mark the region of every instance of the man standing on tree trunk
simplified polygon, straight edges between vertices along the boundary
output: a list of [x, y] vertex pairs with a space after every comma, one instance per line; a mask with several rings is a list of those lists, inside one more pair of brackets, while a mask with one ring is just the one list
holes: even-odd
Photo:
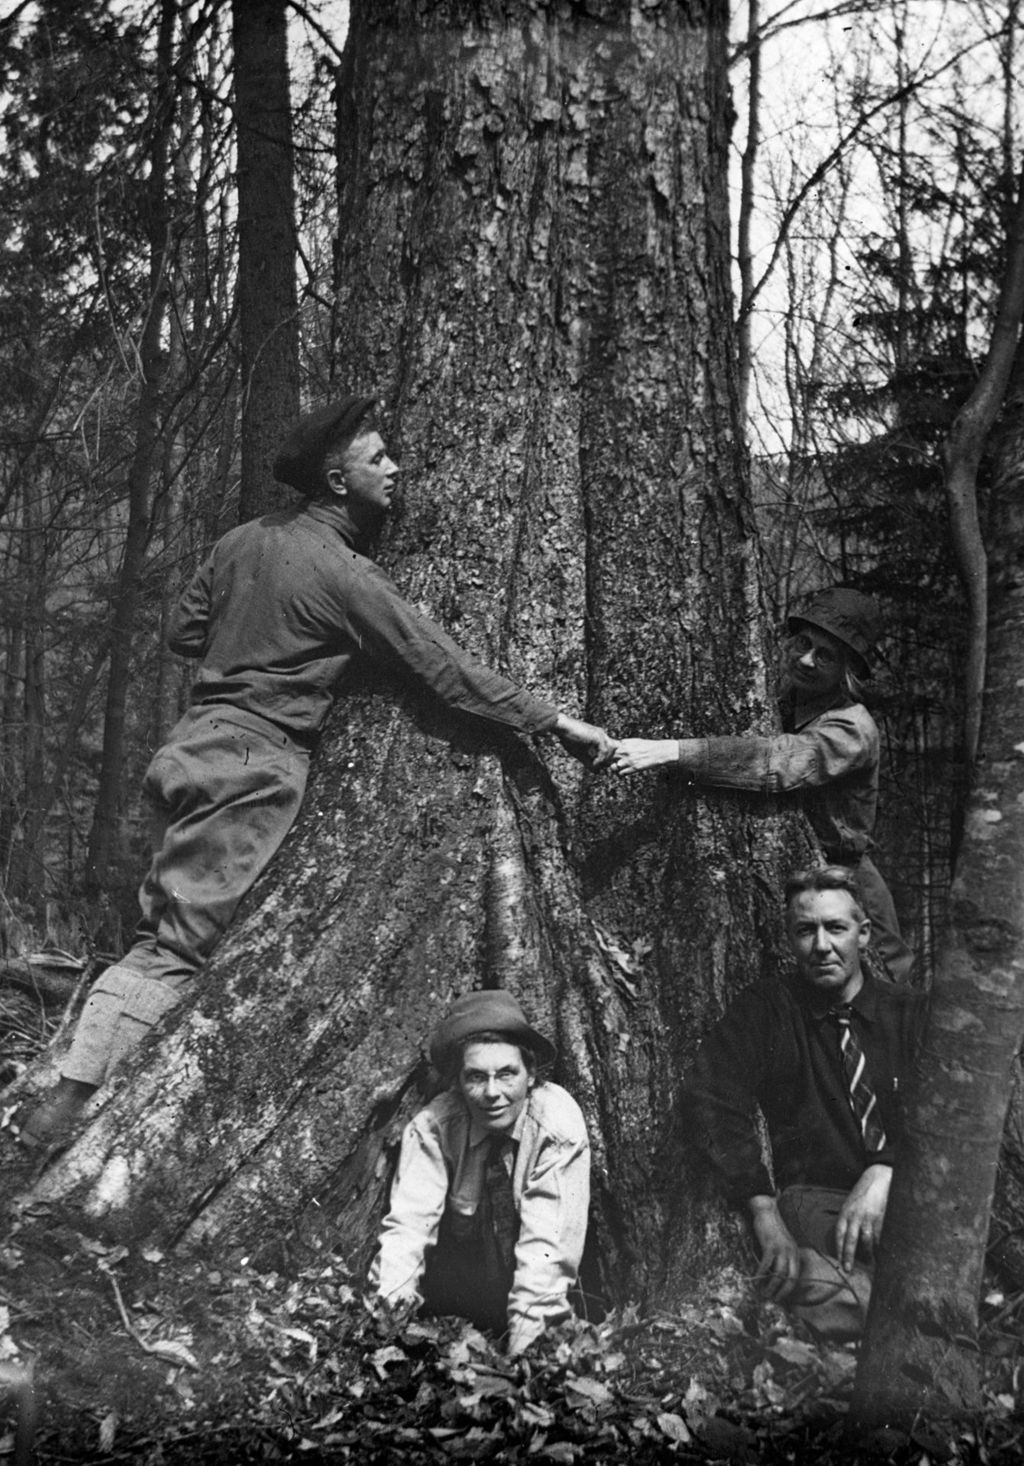
[[469, 657], [440, 627], [412, 608], [378, 567], [355, 549], [389, 509], [397, 468], [368, 420], [376, 399], [349, 396], [300, 420], [277, 456], [274, 476], [306, 496], [303, 505], [239, 525], [220, 540], [182, 597], [172, 618], [169, 645], [178, 654], [201, 659], [188, 710], [151, 761], [143, 786], [158, 815], [155, 854], [139, 894], [142, 916], [131, 951], [95, 981], [62, 1068], [59, 1085], [22, 1124], [21, 1140], [30, 1146], [58, 1144], [108, 1073], [183, 996], [219, 941], [244, 895], [273, 858], [297, 816], [317, 735], [354, 659], [365, 656], [429, 689], [449, 707], [524, 734], [554, 733], [572, 754], [597, 766], [607, 761], [613, 746], [604, 731], [560, 712]]
[[[754, 984], [740, 995], [704, 1042], [685, 1099], [696, 1126], [698, 1141], [722, 1177], [728, 1197], [749, 1211], [767, 1297], [786, 1305], [822, 1336], [850, 1340], [860, 1333], [870, 1293], [872, 1262], [882, 1226], [902, 1119], [900, 1088], [906, 1085], [924, 1017], [925, 995], [900, 986], [876, 982], [860, 963], [871, 933], [852, 872], [838, 866], [795, 873], [786, 886], [787, 933], [796, 961], [796, 975]], [[767, 1127], [772, 1175], [763, 1158], [758, 1110]]]

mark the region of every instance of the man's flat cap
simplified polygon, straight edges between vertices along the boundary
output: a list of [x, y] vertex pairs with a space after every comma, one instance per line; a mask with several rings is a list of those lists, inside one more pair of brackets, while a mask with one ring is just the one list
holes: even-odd
[[862, 664], [864, 675], [870, 677], [876, 645], [882, 634], [882, 619], [878, 606], [871, 597], [853, 588], [840, 586], [824, 589], [814, 594], [808, 602], [792, 611], [787, 618], [787, 625], [791, 631], [801, 623], [809, 624], [829, 633], [854, 652]]
[[317, 491], [326, 452], [337, 442], [353, 435], [362, 420], [376, 406], [376, 397], [348, 395], [331, 404], [303, 416], [289, 434], [274, 460], [273, 471], [276, 479], [304, 493]]
[[555, 1058], [556, 1050], [552, 1043], [529, 1025], [521, 1007], [509, 992], [497, 989], [472, 991], [455, 1000], [448, 1014], [438, 1025], [431, 1038], [429, 1048], [431, 1061], [438, 1072], [447, 1077], [453, 1074], [458, 1058], [460, 1042], [474, 1034], [484, 1032], [500, 1033], [509, 1043], [522, 1044], [533, 1051], [538, 1064], [547, 1064]]

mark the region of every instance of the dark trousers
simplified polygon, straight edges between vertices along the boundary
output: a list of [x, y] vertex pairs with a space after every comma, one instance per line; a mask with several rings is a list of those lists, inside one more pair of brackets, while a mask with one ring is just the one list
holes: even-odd
[[868, 855], [864, 855], [853, 869], [865, 912], [871, 922], [871, 943], [884, 961], [892, 979], [900, 983], [907, 981], [914, 963], [914, 954], [902, 938], [893, 900], [887, 885], [877, 867]]
[[514, 1272], [514, 1257], [495, 1239], [486, 1192], [475, 1214], [469, 1218], [447, 1210], [441, 1220], [437, 1242], [427, 1259], [422, 1288], [425, 1306], [431, 1314], [464, 1317], [480, 1328], [503, 1334], [507, 1329], [507, 1308]]
[[297, 816], [305, 789], [310, 755], [267, 721], [226, 708], [194, 708], [185, 715], [151, 761], [142, 786], [153, 810], [154, 855], [138, 894], [142, 914], [134, 941], [122, 964], [176, 987], [195, 975], [222, 937], [241, 900], [276, 853]]

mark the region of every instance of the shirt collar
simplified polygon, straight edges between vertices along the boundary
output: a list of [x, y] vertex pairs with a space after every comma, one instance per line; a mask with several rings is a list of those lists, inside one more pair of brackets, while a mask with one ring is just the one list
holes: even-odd
[[336, 531], [350, 548], [354, 548], [359, 537], [351, 521], [347, 508], [342, 503], [308, 500], [302, 509], [302, 513], [316, 522], [328, 526]]
[[798, 703], [795, 694], [789, 694], [784, 703], [784, 711], [792, 723], [794, 729], [799, 730], [826, 712], [852, 705], [849, 697], [839, 688], [833, 694], [823, 694], [811, 699], [803, 699]]
[[[871, 974], [865, 971], [861, 988], [848, 1005], [859, 1018], [870, 1024], [874, 1023], [877, 1013], [877, 989]], [[794, 982], [796, 993], [815, 1021], [821, 1022], [838, 1005], [816, 993], [806, 994], [802, 988], [799, 979], [795, 977]]]

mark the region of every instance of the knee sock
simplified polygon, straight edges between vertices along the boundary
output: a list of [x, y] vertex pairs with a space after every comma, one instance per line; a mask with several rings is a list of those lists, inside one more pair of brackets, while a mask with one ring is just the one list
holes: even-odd
[[89, 994], [70, 1047], [61, 1065], [62, 1077], [97, 1085], [101, 1084], [116, 1065], [134, 1049], [153, 1025], [180, 1000], [180, 993], [127, 967], [114, 964], [98, 978]]

